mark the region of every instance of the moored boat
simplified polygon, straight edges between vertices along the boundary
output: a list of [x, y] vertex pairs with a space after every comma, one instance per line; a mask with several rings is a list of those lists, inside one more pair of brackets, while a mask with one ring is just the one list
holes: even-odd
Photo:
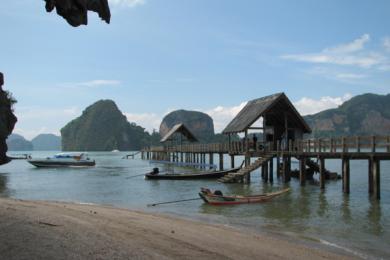
[[279, 191], [269, 193], [259, 194], [260, 195], [241, 196], [237, 195], [233, 196], [224, 196], [221, 191], [216, 191], [212, 192], [212, 191], [206, 188], [201, 188], [201, 192], [199, 192], [199, 196], [207, 203], [213, 205], [230, 205], [239, 204], [256, 203], [260, 203], [265, 202], [275, 197], [288, 192], [290, 188], [283, 189]]
[[229, 173], [236, 172], [240, 170], [243, 164], [242, 164], [238, 167], [226, 170], [218, 171], [209, 171], [194, 173], [171, 173], [159, 174], [159, 172], [158, 168], [154, 168], [152, 172], [148, 173], [145, 174], [145, 178], [147, 179], [151, 179], [172, 180], [178, 180], [199, 179], [215, 179], [220, 178], [228, 174]]
[[95, 166], [95, 161], [90, 159], [85, 153], [60, 153], [58, 154], [57, 154], [52, 157], [43, 158], [29, 159], [28, 162], [33, 165], [37, 167], [84, 167]]

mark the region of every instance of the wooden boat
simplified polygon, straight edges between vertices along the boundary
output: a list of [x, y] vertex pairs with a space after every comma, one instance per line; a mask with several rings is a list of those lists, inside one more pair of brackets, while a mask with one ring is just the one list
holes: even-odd
[[213, 205], [232, 205], [237, 204], [256, 203], [260, 203], [265, 202], [275, 197], [288, 192], [291, 188], [287, 188], [276, 192], [260, 194], [259, 195], [243, 196], [235, 195], [237, 196], [224, 196], [221, 191], [216, 191], [212, 192], [206, 188], [201, 188], [199, 195], [206, 203]]
[[145, 174], [145, 178], [147, 179], [151, 179], [172, 180], [178, 180], [199, 179], [215, 179], [220, 178], [228, 174], [229, 173], [236, 172], [240, 170], [243, 164], [243, 163], [238, 167], [227, 170], [217, 171], [210, 171], [195, 173], [173, 173], [159, 174], [158, 168], [154, 168], [152, 172], [148, 173]]

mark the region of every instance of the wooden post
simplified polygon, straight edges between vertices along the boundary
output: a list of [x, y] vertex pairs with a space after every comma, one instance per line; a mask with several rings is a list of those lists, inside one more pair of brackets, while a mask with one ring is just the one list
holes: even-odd
[[289, 157], [285, 156], [283, 158], [283, 181], [286, 183], [290, 181], [290, 178], [288, 168], [288, 158]]
[[334, 148], [334, 142], [333, 138], [330, 138], [330, 152], [333, 153], [334, 151], [333, 152]]
[[269, 162], [269, 179], [270, 183], [273, 183], [273, 172], [274, 170], [273, 167], [274, 169], [273, 165], [274, 165], [273, 161], [273, 157], [272, 157]]
[[375, 198], [379, 200], [380, 198], [380, 160], [374, 158], [372, 166], [373, 170], [373, 194]]
[[232, 155], [230, 156], [231, 162], [231, 168], [235, 168], [235, 160], [234, 155]]
[[280, 168], [281, 164], [280, 166], [280, 159], [279, 155], [277, 155], [276, 160], [276, 166], [277, 178], [279, 179], [281, 174], [280, 173], [281, 169]]
[[374, 190], [373, 183], [373, 158], [370, 158], [368, 161], [368, 191], [370, 195], [372, 195]]
[[219, 170], [223, 170], [224, 166], [223, 163], [224, 165], [223, 160], [223, 154], [221, 153], [219, 153]]
[[300, 181], [300, 185], [303, 186], [305, 185], [306, 179], [306, 165], [305, 160], [307, 159], [302, 157], [299, 159], [299, 163], [300, 175], [299, 173]]
[[265, 172], [265, 168], [264, 164], [262, 164], [261, 169], [261, 178], [264, 182], [265, 177], [264, 176]]
[[268, 162], [267, 162], [263, 164], [264, 170], [264, 175], [263, 173], [264, 178], [264, 182], [266, 182], [267, 184], [268, 180], [268, 169], [269, 171], [268, 166]]
[[346, 146], [345, 137], [342, 137], [342, 151], [343, 153], [346, 152]]
[[212, 165], [214, 164], [213, 155], [213, 153], [209, 153], [209, 164]]
[[[245, 183], [250, 183], [250, 173], [251, 175], [250, 171], [244, 178]], [[245, 166], [249, 166], [250, 164], [250, 156], [245, 156]]]
[[349, 194], [350, 192], [350, 162], [349, 158], [343, 158], [342, 161], [342, 165], [343, 183], [343, 192]]
[[360, 153], [360, 137], [358, 136], [357, 135], [356, 140], [357, 152]]
[[389, 152], [390, 154], [390, 136], [388, 136], [387, 139], [387, 152]]
[[319, 164], [320, 170], [320, 187], [322, 190], [325, 189], [325, 161], [323, 157], [321, 157], [319, 158], [320, 166]]
[[181, 152], [180, 155], [180, 162], [183, 162], [183, 152]]

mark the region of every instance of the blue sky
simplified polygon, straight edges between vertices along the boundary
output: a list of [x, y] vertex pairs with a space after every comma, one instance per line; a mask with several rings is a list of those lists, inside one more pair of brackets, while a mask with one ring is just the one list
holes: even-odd
[[5, 89], [10, 90], [19, 101], [15, 107], [19, 120], [15, 131], [29, 138], [44, 132], [59, 133], [59, 129], [72, 119], [80, 115], [84, 108], [100, 99], [113, 99], [129, 119], [151, 130], [158, 127], [163, 116], [170, 111], [181, 108], [207, 112], [214, 118], [217, 131], [221, 130], [241, 107], [249, 100], [281, 91], [285, 92], [303, 114], [313, 113], [331, 107], [335, 107], [352, 96], [369, 92], [387, 94], [390, 89], [390, 1], [330, 0], [326, 1], [196, 0], [110, 0], [112, 19], [110, 26], [100, 21], [95, 13], [89, 13], [89, 25], [76, 28], [71, 27], [60, 17], [52, 13], [46, 13], [43, 0], [19, 0], [3, 3], [0, 13], [0, 69], [5, 75]]

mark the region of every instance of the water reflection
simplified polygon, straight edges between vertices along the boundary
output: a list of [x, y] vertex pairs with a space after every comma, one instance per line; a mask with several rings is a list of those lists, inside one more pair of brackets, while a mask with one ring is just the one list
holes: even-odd
[[319, 204], [317, 212], [319, 216], [324, 217], [326, 217], [328, 215], [329, 205], [325, 192], [326, 191], [320, 191], [319, 194], [318, 198]]
[[7, 197], [9, 196], [8, 189], [7, 190], [8, 177], [4, 174], [0, 173], [0, 196], [3, 197]]
[[343, 194], [343, 198], [341, 206], [341, 212], [342, 218], [346, 224], [347, 223], [350, 224], [352, 220], [352, 216], [350, 206], [350, 198], [348, 194]]
[[371, 199], [370, 204], [370, 206], [367, 213], [368, 224], [368, 231], [373, 234], [376, 235], [381, 235], [384, 231], [383, 227], [381, 223], [382, 213], [381, 204], [375, 199]]

